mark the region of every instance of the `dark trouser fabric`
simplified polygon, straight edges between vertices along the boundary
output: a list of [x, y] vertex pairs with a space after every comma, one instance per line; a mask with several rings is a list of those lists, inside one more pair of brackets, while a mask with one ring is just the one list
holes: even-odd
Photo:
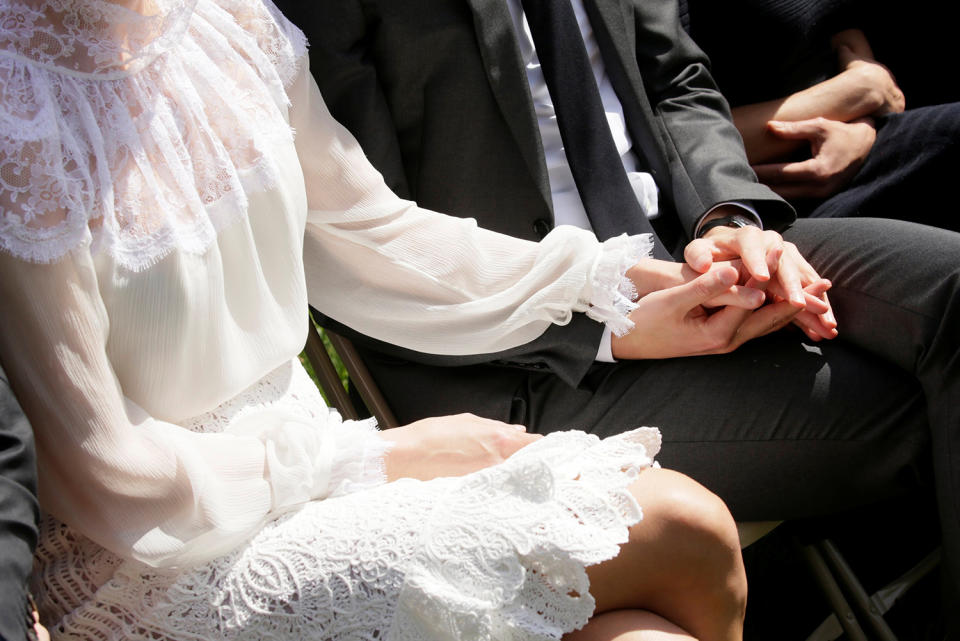
[[26, 585], [32, 566], [33, 550], [36, 544], [38, 511], [36, 496], [35, 456], [31, 429], [10, 389], [5, 375], [0, 368], [0, 638], [10, 641], [19, 641], [28, 638]]
[[749, 343], [728, 355], [595, 365], [575, 390], [548, 373], [484, 366], [440, 368], [417, 365], [365, 353], [368, 364], [402, 423], [432, 415], [466, 411], [524, 425], [539, 433], [575, 427], [606, 435], [640, 425], [658, 426], [664, 435], [661, 464], [687, 473], [723, 497], [738, 520], [788, 519], [830, 513], [917, 488], [931, 467], [942, 521], [947, 575], [954, 588], [960, 575], [960, 340], [960, 234], [892, 219], [801, 219], [784, 234], [834, 286], [830, 295], [838, 317], [840, 338], [815, 344], [791, 329]]
[[844, 190], [823, 202], [797, 203], [800, 214], [812, 217], [848, 217], [852, 216], [894, 218], [960, 231], [960, 212], [951, 193], [956, 188], [957, 170], [960, 166], [960, 103], [949, 103], [910, 110], [878, 119], [877, 138], [864, 165]]

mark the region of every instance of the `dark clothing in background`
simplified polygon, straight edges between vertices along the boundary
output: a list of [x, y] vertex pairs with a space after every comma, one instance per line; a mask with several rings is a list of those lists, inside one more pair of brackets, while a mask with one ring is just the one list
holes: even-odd
[[782, 98], [834, 76], [838, 71], [836, 54], [831, 50], [830, 37], [845, 28], [862, 28], [878, 61], [891, 69], [906, 97], [907, 111], [876, 118], [877, 137], [864, 165], [844, 189], [827, 199], [793, 201], [801, 217], [875, 217], [896, 218], [960, 231], [960, 212], [953, 189], [960, 159], [960, 56], [952, 34], [947, 35], [944, 25], [954, 30], [956, 22], [944, 21], [953, 3], [912, 2], [908, 11], [899, 3], [853, 0], [680, 0], [680, 17], [686, 29], [710, 58], [712, 74], [732, 107]]
[[28, 626], [27, 583], [32, 567], [33, 551], [37, 541], [38, 506], [36, 496], [36, 465], [32, 431], [11, 390], [4, 372], [0, 368], [0, 637], [6, 641], [21, 641], [33, 632]]
[[959, 3], [934, 0], [917, 0], [908, 4], [893, 0], [736, 0], [721, 2], [713, 0], [679, 0], [681, 20], [684, 27], [711, 58], [713, 75], [721, 90], [733, 106], [757, 102], [789, 94], [832, 76], [836, 71], [836, 56], [830, 49], [830, 37], [843, 29], [858, 28], [864, 31], [877, 59], [891, 69], [906, 96], [908, 108], [960, 101], [960, 84], [956, 80], [960, 55], [956, 40], [956, 27], [960, 9]]

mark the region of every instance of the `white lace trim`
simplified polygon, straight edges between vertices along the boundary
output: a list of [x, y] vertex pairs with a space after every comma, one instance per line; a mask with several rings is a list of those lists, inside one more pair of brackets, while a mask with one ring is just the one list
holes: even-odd
[[633, 282], [626, 275], [628, 269], [634, 265], [642, 258], [648, 257], [652, 253], [653, 243], [652, 236], [648, 233], [630, 237], [624, 234], [604, 241], [603, 249], [598, 258], [593, 273], [591, 292], [589, 300], [590, 306], [585, 313], [591, 318], [606, 324], [616, 336], [622, 336], [630, 331], [634, 326], [628, 314], [636, 308], [637, 291]]
[[272, 522], [242, 549], [200, 566], [179, 570], [158, 570], [115, 557], [61, 526], [46, 520], [40, 551], [42, 607], [56, 639], [180, 641], [186, 639], [280, 641], [309, 638], [374, 641], [553, 641], [585, 624], [594, 608], [585, 567], [613, 557], [643, 513], [626, 487], [643, 467], [650, 466], [661, 442], [657, 430], [644, 428], [605, 440], [578, 432], [551, 434], [500, 465], [465, 477], [440, 479], [426, 483], [408, 480], [313, 503]]
[[206, 252], [222, 228], [247, 216], [246, 192], [269, 189], [277, 184], [278, 170], [271, 160], [275, 147], [293, 141], [284, 114], [288, 103], [284, 87], [292, 81], [307, 52], [304, 36], [274, 9], [256, 0], [158, 0], [150, 5], [156, 12], [150, 16], [104, 0], [0, 0], [0, 248], [32, 262], [54, 262], [73, 249], [90, 244], [95, 253], [105, 253], [127, 269], [143, 270], [177, 248], [192, 253]]
[[644, 467], [654, 465], [652, 457], [660, 450], [660, 434], [656, 429], [642, 428], [603, 440], [580, 432], [555, 433], [529, 446], [503, 464], [467, 478], [436, 506], [434, 516], [422, 531], [416, 555], [406, 573], [406, 581], [389, 638], [404, 641], [427, 639], [473, 639], [480, 641], [530, 640], [552, 641], [573, 630], [583, 628], [595, 608], [585, 567], [613, 558], [628, 537], [628, 527], [642, 519], [642, 511], [626, 487]]

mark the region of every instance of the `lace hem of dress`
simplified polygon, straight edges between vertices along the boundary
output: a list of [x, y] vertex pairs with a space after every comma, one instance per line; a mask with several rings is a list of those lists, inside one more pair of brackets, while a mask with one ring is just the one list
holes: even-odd
[[634, 326], [628, 315], [636, 308], [637, 291], [633, 282], [626, 274], [627, 270], [641, 259], [650, 256], [653, 246], [652, 236], [648, 234], [629, 236], [624, 234], [604, 241], [602, 250], [593, 272], [590, 302], [590, 306], [586, 311], [587, 316], [597, 321], [605, 323], [616, 336], [622, 336], [630, 331]]
[[42, 612], [61, 639], [97, 639], [103, 641], [166, 641], [189, 639], [212, 641], [288, 641], [301, 638], [350, 639], [361, 641], [553, 641], [586, 623], [594, 608], [585, 568], [615, 556], [642, 512], [626, 487], [659, 450], [659, 432], [648, 427], [604, 440], [579, 432], [554, 433], [519, 452], [502, 464], [464, 477], [438, 479], [425, 483], [407, 480], [308, 504], [269, 523], [252, 540], [231, 553], [201, 565], [177, 569], [158, 569], [118, 558], [64, 527], [49, 529], [38, 551], [42, 578]]
[[[278, 146], [292, 144], [292, 134], [284, 114], [289, 102], [285, 90], [306, 62], [306, 38], [271, 5], [255, 0], [169, 0], [150, 17], [105, 2], [50, 0], [38, 3], [15, 1], [0, 8], [0, 67], [0, 249], [29, 262], [53, 263], [75, 249], [87, 246], [116, 260], [121, 266], [136, 271], [148, 268], [177, 248], [190, 253], [205, 253], [222, 229], [247, 215], [247, 193], [271, 189], [278, 184], [281, 171], [273, 160]], [[145, 31], [138, 37], [124, 38], [124, 29]], [[73, 69], [78, 60], [92, 68]], [[128, 65], [118, 72], [117, 59]], [[229, 96], [244, 95], [243, 101], [231, 100]]]
[[[595, 609], [585, 568], [614, 557], [628, 537], [628, 528], [642, 519], [642, 510], [626, 487], [644, 467], [650, 467], [661, 443], [658, 429], [640, 428], [605, 440], [580, 432], [554, 433], [519, 452], [505, 463], [470, 476], [455, 486], [434, 508], [434, 515], [422, 530], [417, 553], [405, 572], [406, 578], [389, 636], [390, 641], [451, 640], [499, 641], [517, 639], [528, 641], [556, 641], [564, 634], [583, 627]], [[492, 519], [499, 523], [482, 528], [479, 524]]]

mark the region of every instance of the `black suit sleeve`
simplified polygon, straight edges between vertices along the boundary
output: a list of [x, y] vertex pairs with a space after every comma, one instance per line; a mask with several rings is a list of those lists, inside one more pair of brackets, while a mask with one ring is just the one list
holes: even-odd
[[574, 314], [570, 323], [564, 326], [552, 325], [538, 338], [526, 344], [496, 353], [454, 356], [438, 355], [418, 352], [370, 338], [312, 308], [311, 313], [317, 323], [347, 338], [364, 348], [392, 358], [440, 367], [466, 366], [479, 364], [536, 371], [550, 371], [573, 388], [577, 386], [595, 361], [603, 328], [601, 324], [590, 319], [584, 314]]
[[32, 567], [33, 551], [37, 541], [38, 509], [36, 495], [36, 473], [32, 431], [8, 385], [6, 377], [0, 368], [0, 639], [27, 639], [27, 605], [26, 586]]
[[767, 228], [781, 230], [796, 218], [790, 206], [766, 187], [759, 184], [747, 160], [739, 133], [733, 125], [727, 103], [717, 88], [709, 71], [707, 58], [681, 28], [677, 4], [673, 1], [653, 2], [632, 0], [635, 19], [637, 59], [645, 90], [663, 139], [669, 165], [670, 193], [666, 195], [673, 203], [686, 233], [691, 236], [700, 217], [716, 204], [733, 200], [746, 202], [756, 208]]
[[393, 119], [378, 76], [378, 71], [372, 60], [371, 44], [376, 37], [376, 17], [369, 14], [362, 4], [353, 0], [319, 0], [308, 2], [293, 0], [278, 0], [276, 4], [287, 17], [305, 32], [309, 42], [311, 71], [334, 118], [349, 130], [359, 142], [371, 163], [380, 171], [391, 190], [406, 199], [410, 196]]

